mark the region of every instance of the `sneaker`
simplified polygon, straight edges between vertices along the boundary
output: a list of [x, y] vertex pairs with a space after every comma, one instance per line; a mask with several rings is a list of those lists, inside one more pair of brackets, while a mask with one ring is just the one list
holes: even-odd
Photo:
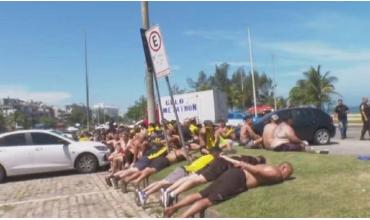
[[112, 177], [113, 178], [110, 178], [111, 183], [114, 188], [117, 189], [118, 187], [118, 182], [116, 178]]
[[164, 195], [165, 191], [164, 188], [161, 188], [160, 191], [160, 200], [163, 207], [164, 205]]
[[139, 201], [140, 206], [144, 207], [145, 205], [145, 193], [143, 191], [139, 190], [135, 191], [137, 192], [137, 196]]
[[162, 199], [163, 207], [166, 208], [167, 208], [167, 199], [169, 192], [166, 190], [165, 190], [162, 195]]
[[175, 197], [172, 197], [168, 192], [167, 206], [167, 207], [172, 206], [175, 200]]
[[110, 188], [112, 186], [111, 179], [110, 177], [106, 176], [105, 179], [106, 183]]

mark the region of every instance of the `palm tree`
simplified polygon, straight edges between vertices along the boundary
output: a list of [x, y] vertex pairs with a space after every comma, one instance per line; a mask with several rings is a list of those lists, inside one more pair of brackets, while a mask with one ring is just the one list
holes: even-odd
[[338, 79], [334, 76], [329, 76], [330, 72], [321, 73], [321, 67], [319, 64], [316, 70], [313, 66], [307, 71], [303, 73], [305, 78], [297, 81], [296, 86], [291, 89], [289, 94], [291, 103], [296, 104], [294, 105], [301, 104], [314, 104], [317, 108], [322, 108], [324, 103], [330, 102], [330, 96], [334, 94], [339, 94], [335, 90], [334, 84]]

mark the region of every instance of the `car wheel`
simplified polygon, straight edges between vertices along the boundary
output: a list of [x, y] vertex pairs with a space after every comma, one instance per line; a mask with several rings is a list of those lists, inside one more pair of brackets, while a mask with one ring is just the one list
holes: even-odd
[[98, 163], [97, 159], [94, 155], [87, 153], [80, 155], [77, 159], [75, 165], [76, 168], [79, 173], [91, 173], [96, 171], [98, 167]]
[[323, 145], [325, 144], [329, 144], [330, 140], [330, 135], [328, 130], [326, 129], [320, 129], [316, 131], [314, 135], [314, 140], [315, 144]]
[[6, 175], [4, 168], [0, 165], [0, 183], [3, 183], [5, 181]]

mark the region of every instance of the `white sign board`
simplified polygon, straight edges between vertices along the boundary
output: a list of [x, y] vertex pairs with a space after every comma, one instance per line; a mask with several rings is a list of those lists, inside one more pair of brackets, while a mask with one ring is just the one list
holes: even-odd
[[153, 65], [154, 71], [158, 79], [159, 78], [168, 75], [170, 72], [170, 68], [168, 62], [166, 53], [162, 36], [160, 31], [159, 26], [153, 26], [145, 32], [146, 37], [148, 44], [149, 49]]

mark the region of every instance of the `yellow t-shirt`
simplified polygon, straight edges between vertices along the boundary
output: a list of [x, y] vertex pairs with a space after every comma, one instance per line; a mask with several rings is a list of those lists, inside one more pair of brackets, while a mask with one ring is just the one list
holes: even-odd
[[192, 135], [197, 135], [199, 130], [199, 128], [193, 124], [192, 123], [189, 127], [189, 129]]
[[87, 137], [81, 137], [80, 136], [79, 141], [89, 141], [89, 138]]
[[150, 154], [147, 158], [150, 160], [157, 158], [163, 155], [167, 152], [167, 146], [163, 146], [161, 149], [154, 153]]
[[197, 159], [189, 165], [184, 166], [185, 171], [189, 173], [194, 173], [202, 169], [206, 166], [211, 162], [215, 159], [214, 158], [213, 155], [209, 154], [202, 156]]
[[155, 130], [155, 128], [154, 128], [150, 126], [149, 126], [147, 130], [147, 133], [149, 136], [153, 134]]

